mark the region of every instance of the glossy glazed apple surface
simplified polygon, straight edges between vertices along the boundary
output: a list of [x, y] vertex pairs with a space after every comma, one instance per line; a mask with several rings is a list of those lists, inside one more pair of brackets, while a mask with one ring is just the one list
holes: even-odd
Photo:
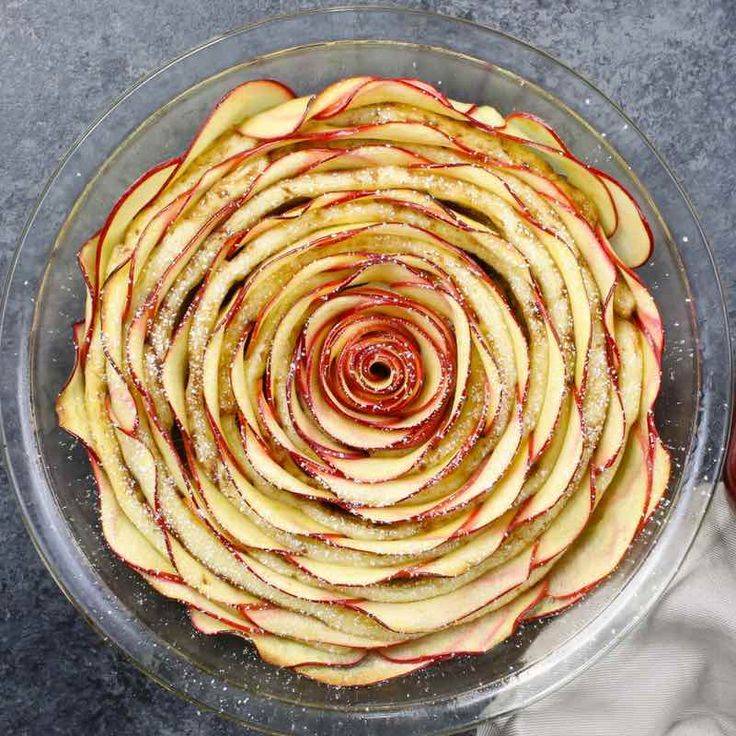
[[125, 193], [78, 256], [88, 293], [85, 317], [74, 327], [77, 365], [57, 404], [60, 424], [84, 441], [97, 479], [103, 532], [112, 550], [162, 594], [183, 602], [200, 632], [237, 634], [250, 640], [265, 660], [333, 685], [361, 685], [396, 677], [447, 657], [486, 651], [512, 634], [523, 621], [558, 612], [584, 595], [614, 569], [666, 491], [670, 463], [653, 424], [652, 409], [659, 389], [663, 331], [654, 301], [632, 270], [646, 261], [653, 245], [648, 226], [631, 196], [612, 178], [576, 159], [555, 132], [534, 116], [452, 101], [419, 79], [346, 79], [305, 98], [270, 80], [244, 83], [219, 102], [184, 155], [150, 169]]

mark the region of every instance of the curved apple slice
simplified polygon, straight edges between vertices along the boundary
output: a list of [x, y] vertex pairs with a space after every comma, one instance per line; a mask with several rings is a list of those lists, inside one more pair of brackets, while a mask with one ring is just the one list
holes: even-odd
[[515, 513], [513, 509], [490, 524], [470, 541], [441, 557], [413, 568], [410, 572], [411, 575], [435, 575], [449, 577], [460, 575], [489, 557], [499, 548], [506, 537]]
[[75, 351], [75, 358], [72, 371], [67, 382], [59, 393], [56, 403], [56, 413], [60, 427], [81, 440], [87, 448], [91, 448], [92, 442], [84, 398], [85, 391], [84, 368], [82, 361], [82, 348], [87, 330], [85, 321], [79, 321], [73, 327], [73, 340]]
[[551, 255], [561, 274], [567, 291], [573, 323], [573, 331], [575, 346], [575, 383], [580, 393], [584, 392], [589, 350], [592, 332], [592, 319], [591, 308], [578, 261], [570, 248], [556, 237], [538, 229], [536, 234]]
[[655, 347], [650, 340], [648, 335], [643, 331], [639, 332], [643, 371], [641, 405], [640, 414], [643, 420], [654, 405], [661, 386], [661, 366], [660, 359]]
[[299, 600], [321, 602], [344, 602], [346, 597], [342, 594], [303, 583], [295, 578], [277, 572], [261, 563], [252, 556], [248, 556], [238, 553], [237, 557], [244, 562], [259, 578], [275, 588]]
[[627, 427], [625, 412], [618, 385], [612, 384], [607, 413], [600, 439], [592, 457], [591, 464], [593, 472], [597, 474], [611, 467], [622, 451], [626, 437]]
[[309, 112], [309, 117], [317, 120], [330, 119], [348, 110], [381, 104], [389, 101], [393, 104], [402, 104], [437, 113], [456, 119], [463, 119], [462, 103], [456, 103], [449, 100], [434, 88], [418, 80], [403, 78], [396, 79], [360, 77], [341, 81], [327, 88], [315, 98], [313, 105]]
[[566, 177], [571, 184], [586, 194], [596, 207], [604, 231], [609, 235], [615, 232], [618, 220], [618, 215], [612, 194], [604, 182], [598, 175], [598, 171], [580, 162], [562, 143], [556, 133], [538, 118], [529, 114], [512, 118], [503, 131], [522, 143], [531, 144], [532, 149], [558, 173]]
[[176, 576], [177, 572], [168, 559], [158, 552], [148, 540], [130, 520], [121, 508], [106, 474], [91, 452], [89, 458], [97, 484], [101, 523], [104, 536], [111, 550], [127, 564], [138, 571], [155, 577]]
[[247, 611], [248, 618], [262, 630], [278, 636], [285, 636], [303, 641], [322, 643], [359, 649], [373, 649], [394, 643], [394, 638], [388, 637], [383, 639], [363, 637], [356, 634], [337, 630], [330, 627], [318, 620], [300, 613], [277, 607], [260, 607], [262, 608]]
[[270, 551], [287, 551], [287, 549], [276, 540], [269, 536], [243, 513], [211, 483], [204, 473], [197, 471], [199, 489], [207, 508], [218, 525], [234, 540], [243, 546]]
[[412, 662], [433, 661], [466, 654], [479, 654], [487, 651], [496, 645], [512, 636], [527, 613], [536, 606], [544, 595], [544, 583], [531, 588], [500, 608], [471, 621], [401, 644], [394, 645], [381, 650], [380, 655], [394, 662]]
[[545, 145], [552, 149], [556, 149], [560, 151], [567, 151], [566, 146], [554, 130], [538, 117], [532, 114], [524, 112], [513, 112], [506, 116], [505, 120], [507, 124], [505, 130], [510, 133], [519, 137], [529, 139]]
[[525, 440], [519, 447], [513, 462], [501, 479], [493, 486], [487, 496], [474, 511], [470, 522], [464, 527], [464, 531], [471, 532], [481, 528], [498, 518], [511, 508], [521, 492], [530, 464], [531, 451], [529, 441]]
[[343, 667], [356, 664], [366, 656], [361, 650], [337, 649], [328, 650], [309, 645], [294, 639], [264, 634], [255, 629], [252, 630], [195, 608], [190, 608], [190, 617], [196, 629], [207, 635], [230, 634], [239, 635], [251, 641], [255, 646], [262, 659], [272, 665], [283, 667], [295, 667], [301, 665], [321, 665], [329, 667]]
[[557, 337], [551, 324], [546, 319], [545, 324], [547, 339], [547, 349], [548, 353], [546, 385], [542, 407], [532, 433], [530, 463], [534, 462], [546, 448], [564, 407], [564, 400], [567, 392], [566, 377], [566, 364]]
[[135, 216], [157, 196], [178, 166], [180, 159], [174, 159], [162, 163], [147, 172], [137, 179], [121, 197], [111, 211], [106, 222], [101, 231], [96, 251], [95, 273], [98, 286], [105, 277], [109, 260], [113, 250], [122, 240], [126, 230]]
[[586, 591], [567, 598], [561, 599], [546, 597], [537, 605], [528, 611], [524, 617], [524, 621], [533, 621], [552, 616], [562, 612], [586, 595]]
[[149, 257], [161, 240], [169, 226], [179, 217], [187, 203], [191, 199], [193, 192], [189, 190], [181, 194], [156, 213], [146, 225], [138, 239], [130, 256], [131, 266], [129, 273], [129, 278], [126, 317], [133, 295], [134, 286], [140, 275]]
[[249, 637], [263, 660], [270, 664], [281, 667], [318, 666], [328, 666], [332, 668], [339, 668], [358, 665], [366, 656], [366, 652], [359, 650], [345, 650], [337, 651], [323, 649], [292, 639], [259, 634], [254, 634]]
[[165, 396], [180, 427], [185, 433], [189, 434], [190, 430], [186, 406], [186, 385], [189, 329], [191, 325], [191, 316], [182, 320], [177, 327], [163, 361], [161, 373], [162, 388]]
[[621, 276], [633, 295], [639, 320], [644, 331], [650, 338], [655, 349], [657, 361], [661, 360], [664, 344], [664, 331], [662, 321], [653, 297], [641, 280], [618, 256], [602, 232], [598, 230], [597, 234], [599, 239], [608, 252], [609, 256], [616, 265]]
[[278, 106], [294, 98], [294, 93], [284, 84], [271, 80], [255, 80], [243, 83], [231, 90], [216, 104], [191, 143], [181, 164], [168, 184], [169, 186], [184, 174], [191, 163], [201, 154], [208, 149], [216, 139], [233, 128], [240, 121], [251, 118], [260, 113]]
[[206, 612], [192, 605], [187, 605], [187, 611], [191, 622], [195, 629], [201, 633], [208, 635], [214, 635], [227, 633], [240, 636], [250, 641], [250, 634], [258, 630], [247, 620], [240, 618], [236, 621], [228, 617], [221, 617], [213, 610]]
[[667, 489], [671, 470], [671, 458], [652, 426], [650, 426], [650, 439], [653, 443], [652, 458], [652, 483], [651, 490], [646, 511], [645, 511], [643, 524], [647, 522], [655, 512]]
[[222, 622], [229, 622], [232, 627], [237, 626], [240, 631], [256, 633], [258, 629], [231, 607], [220, 605], [182, 582], [157, 577], [153, 575], [145, 574], [143, 576], [154, 589], [166, 597], [176, 600], [200, 611]]
[[605, 577], [616, 567], [628, 548], [646, 511], [650, 495], [651, 477], [648, 467], [648, 438], [646, 426], [639, 422], [632, 430], [622, 464], [584, 532], [572, 548], [553, 569], [548, 578], [548, 595], [554, 598], [566, 598], [589, 589]]
[[514, 522], [515, 526], [534, 519], [552, 507], [562, 497], [578, 468], [583, 454], [583, 432], [582, 415], [575, 396], [568, 399], [569, 410], [563, 443], [561, 450], [551, 474], [542, 486], [520, 510]]
[[378, 567], [353, 565], [329, 562], [315, 559], [305, 556], [293, 556], [289, 558], [292, 563], [312, 576], [331, 585], [348, 586], [361, 586], [370, 585], [392, 579], [407, 569], [406, 563]]
[[226, 582], [218, 577], [186, 551], [184, 547], [169, 535], [168, 543], [171, 560], [184, 583], [207, 599], [229, 607], [241, 608], [248, 608], [262, 606], [263, 602], [258, 598]]
[[438, 515], [463, 506], [484, 493], [490, 492], [501, 501], [493, 504], [493, 510], [486, 513], [486, 517], [496, 518], [494, 514], [500, 515], [517, 496], [528, 468], [529, 446], [524, 444], [524, 450], [517, 453], [522, 439], [522, 426], [521, 417], [517, 414], [513, 415], [507, 427], [493, 450], [466, 484], [448, 498], [419, 505], [398, 506], [383, 508], [359, 507], [354, 509], [354, 513], [371, 520], [387, 523]]
[[611, 243], [616, 252], [628, 267], [635, 268], [644, 264], [650, 258], [654, 245], [653, 236], [649, 225], [639, 206], [632, 196], [614, 179], [603, 172], [597, 172], [610, 193], [618, 214], [617, 229], [610, 235]]
[[590, 473], [586, 473], [584, 477], [563, 508], [547, 530], [540, 536], [535, 556], [535, 564], [542, 564], [550, 560], [565, 550], [583, 531], [592, 511], [595, 491], [591, 479]]
[[610, 251], [601, 240], [596, 232], [584, 218], [569, 205], [556, 201], [548, 200], [561, 220], [583, 257], [597, 285], [602, 299], [606, 298], [615, 284], [617, 274], [615, 264], [611, 257]]
[[471, 119], [481, 123], [487, 127], [496, 128], [503, 127], [505, 120], [503, 116], [494, 108], [488, 105], [473, 106], [469, 109], [465, 110], [457, 103], [453, 101], [453, 106], [457, 109], [465, 113]]
[[466, 585], [449, 593], [424, 600], [405, 602], [393, 602], [367, 601], [353, 604], [355, 608], [367, 613], [391, 630], [402, 633], [414, 634], [434, 631], [472, 614], [525, 582], [531, 573], [534, 551], [534, 544], [517, 556], [482, 575]]
[[148, 504], [152, 509], [155, 505], [155, 500], [157, 476], [157, 470], [154, 458], [148, 447], [135, 436], [115, 426], [115, 435], [126, 463], [130, 469], [131, 473], [138, 483]]
[[434, 528], [418, 533], [407, 539], [358, 539], [333, 535], [329, 537], [329, 542], [334, 545], [362, 551], [388, 555], [392, 554], [409, 555], [424, 552], [435, 548], [449, 539], [459, 530], [468, 519], [468, 515], [464, 514], [452, 519]]
[[330, 85], [315, 96], [310, 112], [311, 116], [317, 119], [331, 117], [340, 112], [351, 103], [357, 94], [366, 86], [378, 78], [364, 75], [340, 80]]
[[309, 110], [315, 96], [308, 96], [286, 100], [275, 106], [249, 118], [238, 127], [239, 132], [246, 136], [262, 140], [278, 141], [291, 135], [306, 121]]
[[401, 663], [391, 662], [376, 654], [370, 654], [357, 665], [350, 667], [333, 668], [328, 666], [304, 666], [295, 668], [298, 672], [314, 680], [330, 685], [343, 687], [372, 685], [407, 674], [422, 667], [426, 666], [426, 662], [412, 663]]

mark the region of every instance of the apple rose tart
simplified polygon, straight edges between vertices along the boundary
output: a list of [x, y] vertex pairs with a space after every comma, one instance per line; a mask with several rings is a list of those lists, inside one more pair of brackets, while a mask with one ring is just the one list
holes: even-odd
[[576, 159], [553, 130], [535, 116], [453, 101], [418, 79], [345, 79], [316, 94], [300, 98], [276, 81], [252, 81], [239, 86], [218, 103], [184, 155], [155, 167], [133, 184], [78, 255], [88, 294], [85, 318], [75, 326], [76, 366], [58, 401], [59, 423], [85, 444], [98, 483], [102, 529], [111, 549], [159, 592], [185, 604], [195, 627], [206, 634], [233, 633], [250, 640], [263, 659], [333, 685], [361, 685], [396, 677], [453, 655], [486, 652], [530, 618], [550, 615], [576, 601], [611, 572], [657, 506], [667, 486], [670, 462], [652, 421], [664, 335], [654, 300], [631, 269], [647, 260], [652, 244], [648, 226], [633, 199], [615, 180]]

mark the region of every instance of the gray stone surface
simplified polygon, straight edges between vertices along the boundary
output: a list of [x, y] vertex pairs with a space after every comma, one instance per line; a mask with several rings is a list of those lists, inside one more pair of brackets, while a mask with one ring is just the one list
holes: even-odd
[[[628, 3], [621, 0], [483, 2], [479, 0], [427, 0], [403, 5], [428, 8], [490, 24], [538, 45], [585, 74], [627, 111], [659, 148], [689, 190], [716, 253], [724, 285], [732, 293], [736, 272], [733, 262], [736, 251], [732, 235], [736, 205], [736, 85], [736, 4], [731, 0], [662, 0]], [[4, 270], [26, 216], [55, 164], [96, 113], [145, 72], [194, 45], [243, 22], [317, 4], [260, 0], [248, 3], [218, 0], [197, 3], [178, 0], [65, 0], [0, 0], [0, 139], [4, 145], [0, 165], [0, 270]], [[242, 730], [177, 699], [148, 680], [110, 646], [99, 640], [62, 596], [36, 556], [4, 477], [0, 477], [0, 535], [3, 551], [0, 561], [0, 733], [37, 734], [235, 734]], [[729, 299], [731, 317], [736, 316], [736, 296]]]

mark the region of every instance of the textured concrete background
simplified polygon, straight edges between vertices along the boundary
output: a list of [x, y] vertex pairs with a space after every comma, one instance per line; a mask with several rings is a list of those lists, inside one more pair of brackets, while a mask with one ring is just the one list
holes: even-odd
[[[732, 235], [736, 205], [736, 83], [736, 3], [732, 0], [656, 0], [649, 2], [549, 0], [487, 3], [482, 0], [430, 0], [402, 3], [481, 21], [516, 35], [544, 49], [581, 71], [624, 108], [666, 157], [690, 193], [714, 248], [726, 290], [733, 293], [736, 249]], [[0, 0], [0, 139], [5, 147], [0, 160], [0, 272], [4, 270], [26, 216], [60, 156], [99, 112], [141, 75], [189, 48], [244, 22], [320, 3], [216, 0], [195, 3], [184, 0]], [[36, 556], [4, 477], [0, 477], [0, 733], [35, 734], [190, 735], [244, 733], [238, 728], [177, 699], [148, 680], [91, 631], [59, 591]], [[736, 316], [736, 297], [730, 296], [730, 317]]]

